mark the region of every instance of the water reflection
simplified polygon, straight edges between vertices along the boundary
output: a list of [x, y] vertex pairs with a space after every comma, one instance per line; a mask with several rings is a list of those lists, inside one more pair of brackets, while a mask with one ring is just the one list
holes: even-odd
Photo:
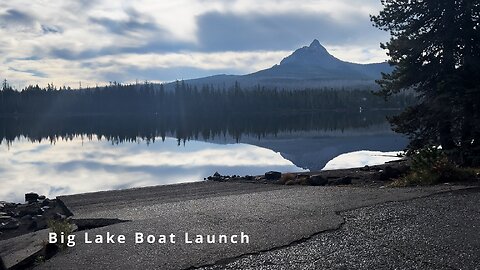
[[[21, 201], [24, 193], [34, 191], [53, 197], [58, 195], [193, 181], [198, 181], [217, 171], [223, 174], [256, 175], [271, 169], [286, 172], [323, 169], [330, 160], [345, 153], [364, 150], [381, 151], [396, 151], [404, 149], [407, 140], [391, 132], [385, 118], [386, 112], [375, 111], [366, 114], [330, 112], [287, 115], [213, 115], [207, 119], [202, 118], [173, 116], [138, 116], [40, 117], [0, 118], [0, 200]], [[327, 166], [353, 167], [375, 160], [357, 156], [344, 159], [343, 163], [333, 162]]]
[[18, 138], [25, 136], [28, 140], [39, 142], [45, 140], [53, 143], [59, 140], [69, 140], [77, 136], [82, 136], [86, 139], [104, 138], [113, 143], [134, 142], [142, 140], [148, 143], [156, 141], [159, 137], [163, 140], [167, 137], [176, 137], [180, 145], [190, 140], [213, 140], [226, 139], [238, 142], [245, 137], [261, 138], [282, 133], [305, 131], [322, 131], [326, 132], [352, 130], [368, 128], [385, 123], [386, 115], [396, 113], [387, 111], [375, 111], [363, 113], [335, 112], [302, 113], [281, 115], [275, 114], [238, 114], [228, 115], [214, 114], [206, 116], [202, 115], [133, 115], [111, 116], [98, 115], [94, 116], [71, 116], [67, 117], [51, 116], [4, 118], [0, 117], [0, 143], [10, 144]]
[[382, 164], [389, 161], [400, 160], [399, 154], [404, 153], [401, 151], [390, 152], [370, 151], [358, 151], [354, 152], [342, 154], [329, 161], [322, 170], [329, 170], [342, 169], [348, 167], [352, 167], [356, 168], [360, 167]]
[[2, 186], [0, 193], [0, 200], [8, 200], [21, 201], [24, 193], [34, 191], [53, 197], [57, 195], [116, 189], [194, 181], [198, 181], [216, 171], [225, 174], [263, 174], [267, 168], [282, 171], [296, 171], [303, 170], [272, 150], [245, 144], [227, 144], [223, 145], [204, 142], [193, 141], [189, 143], [188, 147], [178, 146], [176, 138], [165, 138], [165, 142], [148, 145], [144, 143], [128, 143], [117, 145], [112, 145], [107, 141], [86, 141], [79, 138], [74, 138], [70, 141], [60, 141], [53, 145], [47, 142], [39, 143], [32, 143], [24, 139], [16, 141], [15, 146], [8, 149], [3, 145], [1, 150], [0, 179]]

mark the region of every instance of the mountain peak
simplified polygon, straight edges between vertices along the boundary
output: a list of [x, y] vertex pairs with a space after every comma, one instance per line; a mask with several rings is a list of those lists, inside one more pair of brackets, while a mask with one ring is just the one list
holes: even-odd
[[323, 47], [317, 39], [314, 39], [310, 45], [309, 47], [312, 48], [319, 47]]
[[295, 65], [319, 66], [336, 64], [341, 61], [329, 54], [325, 47], [323, 47], [317, 39], [314, 39], [310, 45], [311, 46], [306, 46], [296, 50], [296, 51], [289, 56], [285, 58], [281, 61], [280, 65], [286, 65], [284, 64]]

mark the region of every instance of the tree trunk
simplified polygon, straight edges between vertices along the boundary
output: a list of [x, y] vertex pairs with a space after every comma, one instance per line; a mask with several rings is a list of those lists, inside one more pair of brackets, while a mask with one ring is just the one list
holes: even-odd
[[456, 146], [454, 142], [451, 130], [451, 125], [450, 121], [446, 120], [441, 120], [439, 123], [439, 130], [440, 142], [443, 150], [453, 150]]

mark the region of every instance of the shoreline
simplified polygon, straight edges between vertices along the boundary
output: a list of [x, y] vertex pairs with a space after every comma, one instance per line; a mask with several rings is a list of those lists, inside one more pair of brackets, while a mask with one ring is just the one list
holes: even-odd
[[409, 161], [404, 159], [391, 161], [379, 165], [376, 165], [343, 169], [326, 170], [306, 172], [298, 172], [284, 173], [272, 171], [264, 173], [266, 175], [253, 176], [221, 175], [217, 173], [204, 179], [207, 181], [232, 182], [266, 184], [287, 185], [325, 186], [340, 186], [338, 185], [361, 187], [380, 187], [384, 186], [394, 179], [405, 175], [410, 169]]
[[[281, 183], [276, 180], [267, 180], [265, 175], [252, 180], [248, 180], [244, 177], [238, 177], [226, 178], [221, 181], [215, 180], [119, 190], [106, 191], [60, 196], [55, 199], [49, 200], [38, 195], [30, 204], [14, 204], [21, 207], [29, 206], [34, 207], [46, 200], [57, 205], [53, 209], [63, 209], [63, 215], [57, 214], [57, 222], [71, 225], [73, 233], [105, 227], [112, 228], [127, 226], [131, 231], [135, 231], [131, 221], [150, 219], [152, 215], [163, 215], [152, 207], [162, 206], [171, 211], [170, 207], [181, 207], [175, 211], [179, 214], [178, 221], [170, 224], [174, 227], [181, 223], [183, 205], [191, 205], [192, 211], [196, 211], [196, 202], [204, 203], [206, 208], [201, 211], [212, 211], [221, 216], [232, 211], [229, 207], [216, 203], [226, 200], [253, 196], [261, 201], [277, 198], [277, 194], [301, 198], [307, 194], [313, 199], [323, 197], [317, 197], [316, 193], [337, 194], [342, 197], [350, 193], [355, 193], [377, 194], [388, 199], [391, 194], [398, 194], [398, 199], [403, 200], [412, 190], [420, 194], [455, 189], [456, 187], [439, 186], [435, 187], [401, 188], [383, 188], [388, 181], [380, 179], [383, 173], [406, 165], [398, 161], [380, 165], [357, 168], [316, 172], [307, 173], [312, 178], [320, 175], [329, 182], [321, 186], [312, 187]], [[0, 241], [6, 243], [13, 243], [17, 249], [30, 250], [28, 246], [31, 237], [36, 237], [36, 251], [23, 261], [32, 264], [38, 256], [42, 256], [48, 260], [60, 251], [59, 246], [53, 244], [54, 251], [49, 250], [53, 246], [41, 244], [50, 229], [47, 227], [30, 232], [26, 231]], [[341, 204], [345, 209], [356, 208], [356, 204], [362, 205], [368, 202], [355, 196]], [[233, 203], [234, 208], [248, 216], [249, 212], [236, 205], [247, 201], [241, 200], [237, 203]], [[146, 209], [145, 214], [138, 215], [137, 211], [132, 212], [128, 209]], [[9, 249], [5, 247], [1, 256], [11, 257]], [[350, 178], [351, 183], [337, 183], [339, 179]], [[276, 213], [283, 215], [291, 215], [286, 209]], [[306, 207], [305, 218], [309, 217], [307, 209], [316, 209], [307, 207], [309, 203], [301, 207]], [[217, 206], [231, 210], [218, 212]], [[378, 198], [374, 196], [368, 204], [374, 203]], [[176, 215], [166, 215], [165, 222]], [[299, 173], [295, 176], [306, 177], [306, 173]], [[145, 226], [145, 234], [152, 231]], [[229, 227], [218, 227], [219, 232], [224, 233], [219, 229]], [[258, 222], [264, 224], [261, 217]], [[171, 230], [170, 231], [182, 232], [182, 230]], [[298, 201], [293, 199], [296, 203], [305, 204]], [[280, 207], [269, 204], [269, 207]], [[259, 207], [255, 203], [251, 207]], [[263, 235], [257, 233], [257, 238]], [[207, 210], [210, 206], [214, 209]], [[269, 171], [266, 175], [272, 175]]]

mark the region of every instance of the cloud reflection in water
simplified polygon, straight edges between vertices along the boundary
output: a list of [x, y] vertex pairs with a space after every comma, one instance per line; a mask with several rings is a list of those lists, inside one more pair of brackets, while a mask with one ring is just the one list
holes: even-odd
[[199, 181], [217, 171], [222, 174], [235, 174], [239, 175], [252, 174], [262, 174], [267, 170], [276, 170], [286, 172], [303, 170], [272, 150], [245, 144], [217, 144], [195, 141], [190, 141], [187, 146], [179, 146], [175, 138], [167, 138], [165, 141], [147, 145], [146, 143], [128, 143], [113, 145], [106, 141], [85, 141], [80, 138], [76, 138], [72, 141], [59, 141], [52, 145], [48, 142], [32, 143], [24, 139], [18, 140], [9, 147], [1, 144], [0, 153], [0, 200], [21, 202], [25, 193], [32, 191], [45, 195], [51, 198], [59, 195], [118, 189], [185, 182]]
[[354, 168], [363, 167], [367, 165], [369, 166], [381, 164], [387, 162], [402, 159], [396, 155], [404, 152], [400, 151], [387, 152], [375, 151], [356, 151], [353, 152], [342, 154], [329, 161], [322, 170], [331, 170], [349, 168]]

